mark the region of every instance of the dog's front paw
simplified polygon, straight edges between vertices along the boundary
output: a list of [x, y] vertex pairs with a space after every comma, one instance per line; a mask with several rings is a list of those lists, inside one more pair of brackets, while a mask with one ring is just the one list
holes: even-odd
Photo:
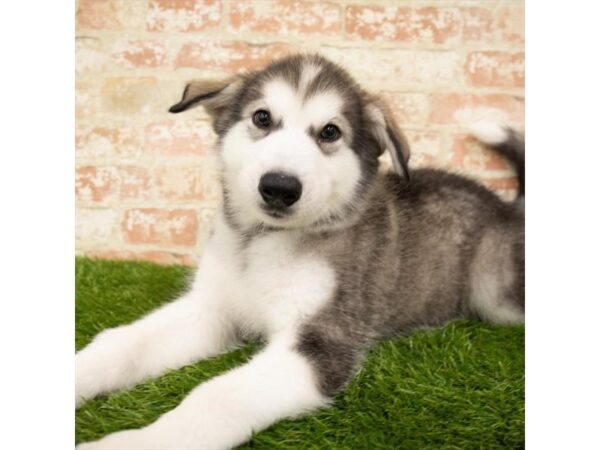
[[88, 349], [84, 349], [75, 355], [75, 400], [76, 408], [82, 405], [85, 401], [93, 398], [106, 391], [106, 386], [108, 375], [107, 370], [110, 366], [110, 362], [103, 357], [95, 354]]
[[85, 401], [95, 396], [99, 390], [96, 385], [94, 375], [90, 373], [84, 365], [76, 363], [75, 388], [75, 406], [77, 410]]

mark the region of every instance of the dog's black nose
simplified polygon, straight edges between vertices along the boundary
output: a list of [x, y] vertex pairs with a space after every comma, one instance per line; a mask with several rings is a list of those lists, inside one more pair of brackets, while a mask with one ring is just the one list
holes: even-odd
[[282, 173], [270, 172], [262, 176], [260, 180], [258, 189], [264, 201], [270, 206], [277, 208], [287, 208], [300, 199], [302, 191], [302, 185], [296, 177]]

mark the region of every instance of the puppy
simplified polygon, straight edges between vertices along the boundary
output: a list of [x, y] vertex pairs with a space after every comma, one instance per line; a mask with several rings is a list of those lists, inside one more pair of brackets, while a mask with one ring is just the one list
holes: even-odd
[[[80, 445], [79, 449], [229, 449], [246, 441], [255, 433], [282, 419], [297, 416], [322, 407], [352, 378], [368, 348], [377, 340], [408, 333], [417, 328], [443, 325], [451, 320], [475, 316], [499, 324], [521, 323], [524, 317], [524, 142], [513, 132], [496, 126], [482, 131], [480, 137], [515, 164], [520, 184], [517, 202], [508, 203], [472, 180], [438, 170], [408, 170], [409, 146], [380, 101], [362, 90], [344, 69], [321, 57], [302, 55], [280, 60], [257, 72], [237, 76], [222, 83], [191, 82], [185, 89], [182, 100], [169, 110], [175, 114], [200, 105], [211, 115], [217, 136], [224, 200], [191, 289], [177, 300], [131, 324], [104, 331], [76, 356], [76, 404], [104, 393], [127, 388], [146, 379], [236, 347], [240, 338], [264, 338], [267, 346], [248, 363], [196, 387], [179, 406], [144, 428], [117, 432], [95, 442]], [[386, 150], [391, 152], [395, 173], [378, 172], [378, 157]]]

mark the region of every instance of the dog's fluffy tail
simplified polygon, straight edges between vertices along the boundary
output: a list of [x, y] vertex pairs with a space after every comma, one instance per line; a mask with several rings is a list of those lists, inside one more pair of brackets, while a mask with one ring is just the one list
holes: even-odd
[[495, 123], [479, 122], [469, 126], [470, 133], [483, 143], [510, 161], [516, 170], [519, 184], [518, 191], [518, 199], [524, 198], [525, 192], [525, 144], [523, 136], [512, 128]]

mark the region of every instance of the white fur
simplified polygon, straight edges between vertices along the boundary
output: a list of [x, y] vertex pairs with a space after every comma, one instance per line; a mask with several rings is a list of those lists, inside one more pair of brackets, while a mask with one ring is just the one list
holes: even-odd
[[515, 273], [512, 269], [512, 253], [509, 245], [502, 246], [497, 244], [502, 236], [501, 232], [496, 230], [490, 230], [482, 237], [475, 255], [475, 261], [471, 270], [471, 284], [470, 303], [472, 308], [480, 317], [497, 324], [515, 324], [522, 323], [524, 318], [524, 312], [516, 307], [511, 301], [507, 301], [505, 292], [507, 287], [512, 286], [514, 282]]
[[95, 442], [81, 445], [78, 449], [227, 449], [244, 442], [250, 435], [285, 417], [297, 415], [325, 404], [325, 399], [319, 394], [309, 362], [293, 349], [299, 321], [313, 314], [331, 297], [335, 284], [334, 274], [329, 266], [317, 256], [295, 257], [293, 249], [296, 237], [292, 231], [254, 240], [248, 250], [247, 261], [243, 261], [237, 251], [239, 243], [229, 226], [220, 218], [202, 259], [192, 290], [183, 297], [132, 324], [103, 332], [76, 357], [76, 398], [80, 401], [107, 392], [131, 386], [150, 376], [155, 376], [167, 369], [178, 367], [220, 352], [235, 344], [233, 326], [238, 327], [251, 334], [263, 334], [270, 344], [248, 364], [199, 386], [175, 409], [145, 428], [115, 433]]
[[[252, 242], [247, 252], [248, 266], [244, 272], [239, 274], [239, 296], [231, 305], [231, 313], [243, 327], [251, 332], [257, 332], [271, 337], [295, 332], [298, 322], [315, 313], [332, 294], [335, 286], [335, 278], [332, 269], [323, 261], [316, 257], [297, 257], [292, 247], [296, 245], [294, 236], [280, 233], [268, 237], [258, 238]], [[252, 293], [252, 299], [248, 299], [248, 293]]]
[[76, 404], [99, 394], [129, 387], [149, 377], [158, 375], [166, 370], [180, 367], [201, 358], [213, 355], [225, 349], [231, 338], [228, 328], [222, 325], [220, 316], [207, 304], [202, 304], [200, 297], [187, 296], [154, 312], [145, 318], [132, 324], [107, 330], [99, 334], [91, 344], [77, 354], [76, 361]]
[[194, 389], [177, 408], [164, 415], [152, 424], [139, 430], [128, 430], [112, 434], [96, 442], [80, 445], [79, 450], [107, 449], [124, 450], [187, 449], [191, 450], [206, 449], [214, 450], [231, 448], [248, 440], [252, 434], [267, 427], [277, 420], [297, 415], [327, 404], [316, 387], [311, 369], [306, 360], [291, 350], [292, 342], [281, 339], [272, 343], [249, 363], [211, 380]]
[[222, 231], [216, 230], [212, 240], [208, 245], [201, 261], [202, 270], [198, 274], [193, 290], [181, 298], [153, 312], [147, 316], [131, 324], [103, 331], [76, 356], [76, 404], [100, 394], [130, 387], [149, 377], [155, 376], [167, 370], [176, 368], [221, 352], [235, 343], [232, 324], [221, 303], [224, 288], [230, 284], [227, 272], [232, 261], [223, 259], [222, 250], [233, 250], [233, 243], [227, 242], [226, 231], [220, 227]]
[[481, 107], [475, 108], [467, 108], [457, 111], [454, 116], [455, 120], [460, 124], [466, 128], [468, 132], [482, 142], [488, 145], [496, 145], [505, 142], [508, 138], [508, 126], [506, 113], [496, 108]]
[[507, 128], [498, 123], [484, 122], [478, 122], [470, 125], [469, 130], [472, 135], [482, 142], [489, 145], [496, 145], [507, 141], [508, 137], [508, 133]]
[[524, 318], [524, 314], [499, 294], [503, 291], [505, 280], [500, 280], [497, 274], [489, 273], [483, 273], [474, 278], [472, 282], [472, 293], [471, 304], [479, 316], [493, 323], [506, 325], [523, 323]]
[[321, 72], [321, 68], [317, 65], [313, 64], [306, 64], [303, 68], [300, 80], [299, 85], [298, 91], [303, 94], [307, 89], [310, 84], [317, 76]]
[[[341, 115], [342, 99], [334, 92], [320, 93], [304, 101], [303, 97], [284, 81], [274, 80], [266, 84], [264, 99], [249, 112], [247, 119], [234, 126], [224, 138], [221, 151], [226, 179], [230, 192], [230, 199], [238, 215], [238, 220], [248, 225], [256, 222], [279, 226], [297, 227], [310, 225], [320, 219], [338, 211], [351, 201], [360, 179], [360, 164], [357, 157], [347, 144], [352, 132]], [[298, 177], [303, 187], [301, 199], [292, 207], [293, 214], [283, 219], [273, 219], [261, 210], [262, 199], [258, 191], [260, 177], [270, 171], [279, 171]], [[282, 129], [273, 130], [270, 134], [255, 141], [249, 135], [252, 111], [260, 108], [268, 108], [275, 121], [282, 120]], [[318, 131], [328, 123], [333, 123], [340, 128], [345, 138], [321, 147], [308, 132], [311, 127]]]

